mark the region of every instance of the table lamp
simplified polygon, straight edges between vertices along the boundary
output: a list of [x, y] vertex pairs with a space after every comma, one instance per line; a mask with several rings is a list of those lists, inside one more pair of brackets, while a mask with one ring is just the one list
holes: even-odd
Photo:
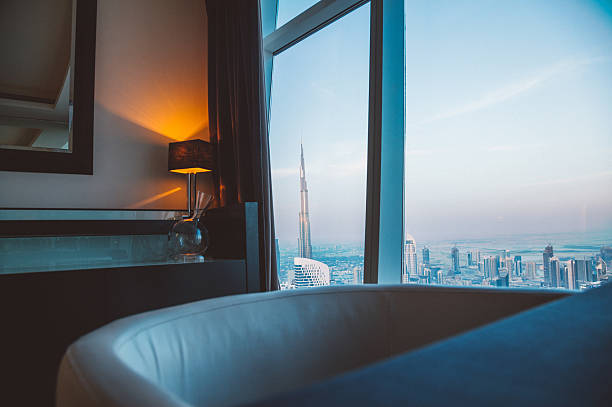
[[203, 140], [196, 139], [186, 141], [169, 143], [168, 166], [169, 171], [183, 174], [187, 174], [187, 195], [189, 216], [192, 216], [193, 203], [197, 190], [196, 185], [197, 181], [196, 177], [198, 173], [214, 171], [213, 147], [210, 143]]

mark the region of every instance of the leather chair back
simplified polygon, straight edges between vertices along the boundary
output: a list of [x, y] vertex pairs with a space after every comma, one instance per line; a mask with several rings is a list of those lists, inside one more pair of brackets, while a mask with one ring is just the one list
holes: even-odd
[[129, 406], [144, 405], [167, 406], [229, 406], [261, 399], [360, 367], [559, 297], [556, 293], [463, 289], [432, 287], [366, 285], [322, 288], [234, 296], [202, 301], [150, 312], [116, 321], [81, 338], [68, 349], [60, 368], [57, 396], [57, 406]]

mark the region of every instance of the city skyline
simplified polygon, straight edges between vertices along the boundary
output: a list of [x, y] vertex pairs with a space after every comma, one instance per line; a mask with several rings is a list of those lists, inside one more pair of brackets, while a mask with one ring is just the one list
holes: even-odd
[[[438, 284], [456, 286], [489, 286], [523, 288], [549, 288], [582, 289], [597, 286], [610, 280], [608, 265], [612, 263], [612, 240], [605, 236], [594, 237], [590, 244], [585, 244], [581, 241], [566, 237], [559, 237], [559, 246], [550, 247], [554, 266], [555, 278], [546, 278], [544, 270], [546, 258], [542, 255], [548, 251], [548, 247], [532, 242], [519, 248], [514, 246], [511, 239], [500, 245], [505, 249], [481, 246], [475, 241], [465, 241], [463, 245], [429, 246], [430, 242], [419, 246], [417, 253], [413, 258], [418, 265], [416, 274], [401, 272], [402, 282], [413, 284]], [[314, 263], [324, 264], [329, 274], [330, 284], [357, 284], [363, 281], [363, 257], [361, 248], [349, 245], [336, 244], [317, 247], [313, 250]], [[298, 288], [287, 284], [287, 272], [293, 272], [294, 266], [304, 259], [294, 258], [297, 253], [295, 249], [281, 248], [279, 276], [283, 288]], [[457, 255], [458, 271], [453, 270], [453, 253]], [[409, 246], [418, 244], [413, 240], [409, 240]]]

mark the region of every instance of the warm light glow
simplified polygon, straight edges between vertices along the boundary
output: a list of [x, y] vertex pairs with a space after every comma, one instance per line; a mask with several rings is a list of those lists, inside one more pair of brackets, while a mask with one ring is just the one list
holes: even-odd
[[128, 209], [134, 209], [141, 208], [151, 203], [159, 200], [170, 195], [179, 191], [183, 188], [180, 187], [176, 187], [176, 188], [170, 190], [156, 195], [152, 197], [139, 201], [133, 204], [128, 206]]
[[197, 167], [195, 168], [175, 169], [169, 171], [183, 174], [192, 174], [205, 172], [209, 172], [212, 170], [208, 169], [200, 168]]
[[196, 138], [208, 140], [208, 109], [206, 19], [204, 2], [191, 0], [177, 4], [176, 13], [167, 13], [168, 2], [147, 2], [147, 12], [142, 14], [141, 2], [121, 2], [126, 16], [137, 15], [143, 17], [136, 22], [131, 17], [103, 18], [106, 29], [100, 30], [98, 42], [104, 45], [96, 51], [101, 52], [100, 64], [96, 66], [96, 101], [105, 109], [113, 114], [174, 141], [182, 141]]

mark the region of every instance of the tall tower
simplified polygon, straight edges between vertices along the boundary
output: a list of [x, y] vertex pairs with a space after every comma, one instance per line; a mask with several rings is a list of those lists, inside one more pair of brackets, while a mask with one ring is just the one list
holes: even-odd
[[307, 184], [305, 176], [305, 171], [303, 147], [300, 143], [301, 151], [300, 176], [300, 202], [299, 225], [298, 248], [298, 257], [311, 259], [312, 255], [312, 250], [310, 232], [310, 225], [308, 203], [308, 193]]
[[459, 259], [459, 251], [458, 249], [455, 245], [451, 250], [451, 261], [452, 259], [451, 269], [454, 273], [458, 273], [460, 272]]
[[516, 276], [522, 276], [523, 273], [522, 256], [518, 255], [515, 255], [514, 258], [514, 271]]
[[429, 266], [430, 262], [430, 250], [426, 245], [422, 250], [423, 264]]
[[404, 271], [402, 277], [402, 283], [409, 283], [411, 276], [417, 276], [417, 265], [416, 244], [414, 238], [408, 234], [406, 238], [404, 249]]
[[548, 268], [549, 266], [550, 286], [553, 287], [560, 287], [561, 275], [560, 262], [558, 258], [553, 256], [549, 259]]
[[545, 248], [543, 252], [543, 266], [545, 285], [554, 287], [557, 285], [552, 285], [552, 279], [550, 269], [550, 261], [554, 254], [552, 245], [548, 244]]

